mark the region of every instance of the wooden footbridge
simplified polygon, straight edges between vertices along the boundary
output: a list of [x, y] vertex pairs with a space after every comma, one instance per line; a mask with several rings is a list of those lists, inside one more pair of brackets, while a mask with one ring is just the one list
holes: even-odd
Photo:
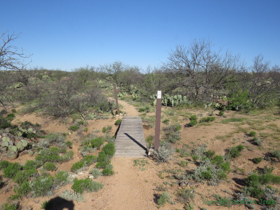
[[122, 120], [121, 124], [117, 133], [115, 144], [116, 150], [115, 157], [145, 157], [147, 153], [146, 144], [143, 130], [142, 121], [141, 117], [137, 116], [124, 116]]

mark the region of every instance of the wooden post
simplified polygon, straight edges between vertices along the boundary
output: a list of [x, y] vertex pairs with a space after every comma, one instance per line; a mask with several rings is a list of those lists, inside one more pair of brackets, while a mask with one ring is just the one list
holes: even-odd
[[116, 85], [114, 85], [114, 90], [116, 103], [117, 111], [118, 115], [120, 115], [118, 103], [117, 93], [116, 89]]
[[154, 149], [157, 150], [158, 150], [159, 147], [160, 131], [161, 114], [161, 100], [162, 102], [161, 95], [161, 91], [159, 90], [157, 91], [157, 95], [156, 112], [156, 119], [155, 132], [155, 136]]

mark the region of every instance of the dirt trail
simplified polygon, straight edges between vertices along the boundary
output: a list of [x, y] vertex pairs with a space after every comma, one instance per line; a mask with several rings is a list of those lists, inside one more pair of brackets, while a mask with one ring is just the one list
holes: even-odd
[[[90, 208], [86, 205], [83, 204], [79, 205], [78, 209], [102, 209], [107, 210], [124, 209], [128, 210], [147, 209], [158, 209], [153, 201], [154, 185], [150, 183], [159, 181], [159, 177], [152, 175], [155, 171], [154, 169], [148, 169], [144, 171], [139, 170], [139, 167], [133, 166], [136, 158], [118, 157], [112, 158], [112, 163], [114, 167], [115, 174], [111, 177], [103, 177], [103, 182], [105, 185], [101, 191], [96, 194], [97, 198], [92, 199], [85, 197], [86, 200], [91, 200], [92, 203]], [[119, 103], [123, 106], [122, 110], [126, 112], [128, 116], [135, 116], [139, 115], [139, 113], [134, 106], [129, 104], [125, 101], [120, 100]], [[90, 197], [90, 194], [86, 195]]]

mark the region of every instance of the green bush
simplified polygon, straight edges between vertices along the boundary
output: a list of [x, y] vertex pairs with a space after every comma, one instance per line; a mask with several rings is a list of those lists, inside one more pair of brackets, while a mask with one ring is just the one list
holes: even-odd
[[75, 125], [74, 126], [70, 126], [69, 130], [76, 131], [79, 129], [79, 126]]
[[280, 150], [276, 150], [271, 152], [271, 156], [276, 158], [279, 159], [280, 159]]
[[9, 113], [11, 114], [8, 114], [6, 118], [7, 120], [11, 121], [15, 118], [15, 114], [13, 113]]
[[197, 124], [197, 120], [191, 120], [189, 124], [191, 127], [192, 127]]
[[88, 155], [84, 157], [81, 161], [82, 162], [84, 162], [86, 166], [89, 166], [96, 162], [97, 162], [97, 157], [92, 155]]
[[206, 171], [201, 173], [202, 179], [209, 180], [211, 180], [212, 176], [212, 175], [211, 171]]
[[44, 169], [50, 171], [55, 171], [57, 168], [55, 164], [50, 162], [46, 162], [43, 166]]
[[15, 186], [14, 191], [16, 193], [21, 196], [24, 196], [28, 194], [31, 190], [31, 188], [28, 181], [25, 182], [20, 185]]
[[98, 138], [91, 140], [91, 143], [92, 147], [99, 149], [100, 149], [101, 145], [104, 143], [104, 139], [102, 137], [98, 137]]
[[222, 156], [218, 155], [216, 155], [211, 161], [211, 163], [218, 166], [219, 165], [224, 163], [224, 160]]
[[239, 145], [235, 147], [239, 150], [237, 151], [241, 151], [240, 152], [244, 150], [244, 147], [241, 145]]
[[123, 120], [120, 119], [116, 120], [115, 125], [120, 125], [122, 121]]
[[240, 151], [244, 150], [244, 147], [241, 145], [239, 145], [235, 147], [231, 147], [229, 150], [228, 154], [230, 158], [235, 158], [240, 156], [240, 154], [241, 156]]
[[14, 204], [4, 203], [1, 207], [2, 210], [17, 210], [18, 208], [18, 204]]
[[207, 122], [211, 122], [215, 120], [215, 117], [205, 117], [200, 119], [200, 123]]
[[22, 169], [22, 166], [20, 164], [16, 163], [9, 163], [7, 167], [3, 169], [4, 177], [11, 178], [13, 178], [16, 174], [18, 171]]
[[256, 132], [252, 131], [248, 134], [252, 137], [255, 137], [256, 136]]
[[206, 157], [208, 157], [210, 159], [215, 155], [215, 151], [207, 150], [209, 151], [207, 151], [204, 153]]
[[74, 184], [72, 185], [72, 189], [77, 193], [78, 193], [82, 194], [84, 191], [85, 190], [88, 192], [97, 192], [101, 189], [102, 189], [104, 185], [100, 183], [93, 181], [89, 178], [78, 180], [76, 177], [74, 180]]
[[0, 129], [5, 129], [9, 127], [11, 127], [11, 125], [10, 120], [9, 122], [6, 118], [0, 117]]
[[258, 157], [260, 158], [254, 158], [252, 159], [255, 164], [257, 164], [261, 162], [262, 161], [262, 157]]
[[102, 130], [103, 133], [106, 133], [107, 132], [107, 128], [105, 127], [103, 127]]
[[74, 172], [76, 172], [83, 168], [85, 164], [85, 162], [81, 161], [74, 163], [72, 167], [71, 166], [71, 171]]
[[42, 176], [37, 179], [30, 182], [30, 185], [31, 191], [34, 197], [38, 197], [42, 196], [47, 195], [48, 192], [52, 191], [54, 179], [52, 176]]
[[114, 171], [113, 170], [109, 168], [105, 168], [104, 170], [103, 168], [102, 174], [105, 176], [109, 176], [114, 174]]
[[157, 201], [157, 203], [160, 207], [161, 206], [165, 204], [167, 203], [165, 202], [170, 202], [171, 196], [164, 192], [164, 194], [163, 192]]
[[0, 161], [0, 169], [2, 169], [7, 168], [10, 163], [8, 161], [4, 160], [2, 161]]
[[12, 113], [17, 113], [16, 109], [12, 109]]
[[197, 120], [197, 116], [196, 115], [193, 115], [189, 118], [191, 121], [194, 120], [196, 121]]
[[193, 155], [192, 158], [195, 162], [199, 159], [199, 156], [195, 155]]
[[67, 147], [71, 148], [73, 144], [71, 141], [67, 141], [64, 143], [68, 146]]
[[28, 180], [32, 177], [34, 177], [38, 176], [38, 173], [36, 169], [35, 168], [31, 168], [33, 169], [29, 169], [24, 171], [18, 171], [14, 177], [13, 176], [13, 181], [16, 183], [21, 185], [22, 184], [25, 182], [30, 181]]
[[170, 121], [169, 119], [165, 119], [164, 121], [163, 119], [163, 123], [168, 125]]
[[99, 169], [95, 168], [93, 169], [89, 172], [93, 175], [94, 179], [97, 179], [100, 175], [101, 177], [102, 173]]
[[222, 109], [219, 113], [219, 116], [223, 116], [224, 115], [224, 111]]
[[218, 168], [220, 168], [225, 172], [230, 172], [230, 162], [226, 162], [222, 164], [217, 165], [220, 167]]
[[145, 110], [145, 108], [139, 108], [139, 112], [144, 112]]
[[57, 173], [54, 177], [54, 186], [61, 186], [67, 184], [68, 182], [69, 173], [66, 171], [61, 171]]
[[111, 142], [107, 144], [102, 148], [102, 150], [103, 152], [110, 157], [113, 157], [116, 151], [115, 146], [115, 144]]

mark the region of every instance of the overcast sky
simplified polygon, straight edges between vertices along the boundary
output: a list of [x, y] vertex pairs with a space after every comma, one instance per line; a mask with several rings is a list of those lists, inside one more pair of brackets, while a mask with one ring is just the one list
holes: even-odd
[[0, 0], [0, 32], [8, 31], [10, 33], [22, 33], [13, 44], [26, 50], [32, 54], [30, 67], [41, 67], [49, 69], [72, 70], [79, 67], [104, 65], [118, 61], [145, 70], [147, 66], [156, 67], [166, 61], [170, 52], [175, 49], [176, 45], [183, 45], [187, 46], [195, 39], [210, 39], [215, 45], [213, 50], [227, 50], [234, 54], [239, 54], [242, 60], [246, 62], [248, 66], [252, 64], [253, 58], [259, 54], [263, 55], [265, 61], [270, 61], [271, 65], [280, 65], [280, 1], [276, 0], [173, 0], [131, 0], [127, 1], [109, 0], [11, 0]]

